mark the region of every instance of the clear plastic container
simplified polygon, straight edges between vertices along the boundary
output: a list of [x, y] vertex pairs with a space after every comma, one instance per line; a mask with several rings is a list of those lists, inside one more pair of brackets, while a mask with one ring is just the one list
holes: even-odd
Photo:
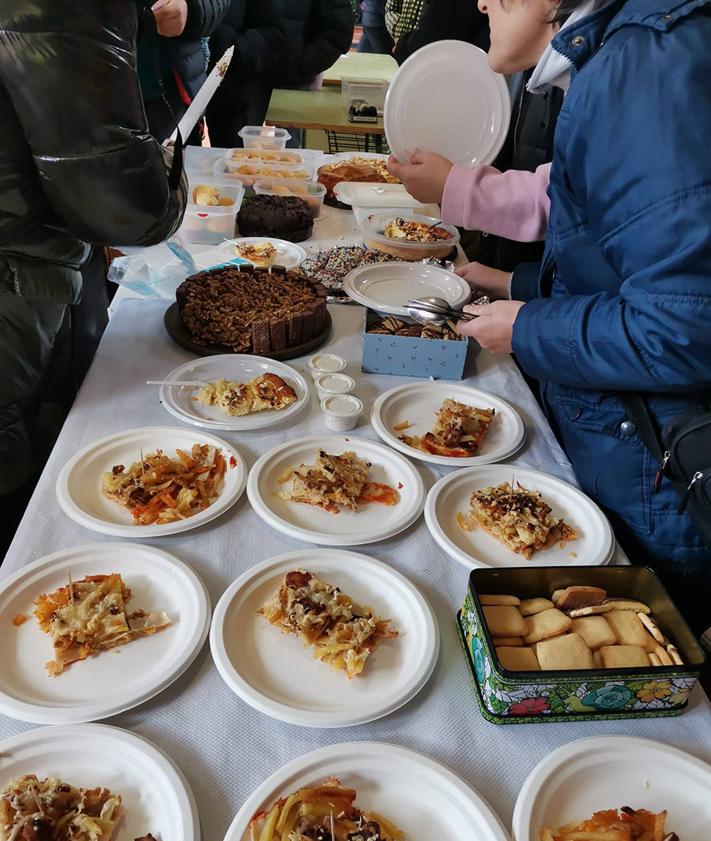
[[236, 228], [237, 210], [225, 213], [211, 213], [209, 208], [202, 208], [198, 210], [186, 210], [181, 229], [181, 233], [186, 240], [193, 243], [218, 244], [224, 240], [235, 237]]
[[[244, 196], [244, 187], [239, 181], [199, 177], [189, 177], [189, 200], [180, 232], [186, 240], [193, 243], [218, 244], [235, 236], [237, 215]], [[217, 188], [221, 197], [233, 198], [233, 205], [203, 205], [194, 203], [195, 191], [200, 185]]]
[[313, 169], [303, 164], [293, 164], [235, 160], [228, 158], [223, 158], [214, 165], [213, 173], [216, 178], [237, 180], [249, 188], [257, 181], [267, 177], [306, 181], [313, 180]]
[[217, 148], [196, 146], [186, 146], [184, 150], [184, 167], [189, 179], [195, 175], [212, 176], [213, 170], [215, 163], [225, 155], [225, 150]]
[[363, 219], [360, 226], [364, 244], [369, 248], [379, 250], [393, 255], [404, 261], [415, 261], [433, 257], [441, 259], [447, 257], [459, 241], [460, 237], [459, 233], [455, 227], [441, 223], [435, 218], [414, 214], [404, 217], [406, 222], [417, 222], [427, 227], [434, 227], [442, 229], [447, 232], [448, 237], [430, 242], [412, 241], [386, 236], [384, 232], [387, 226], [397, 218], [402, 218], [392, 213], [370, 215]]
[[[206, 211], [213, 213], [219, 213], [238, 212], [244, 197], [245, 189], [241, 182], [233, 180], [217, 179], [212, 176], [206, 177], [199, 175], [188, 174], [188, 200], [187, 209], [199, 212]], [[199, 193], [207, 193], [212, 188], [218, 191], [217, 199], [220, 203], [216, 205], [208, 204], [200, 197]], [[205, 191], [200, 188], [207, 188]]]
[[245, 126], [237, 133], [241, 137], [245, 148], [267, 149], [274, 150], [282, 150], [286, 147], [286, 143], [291, 139], [291, 135], [286, 129], [268, 126]]
[[290, 150], [271, 150], [247, 148], [237, 148], [229, 150], [226, 156], [229, 159], [243, 161], [253, 161], [271, 163], [304, 164], [304, 158], [299, 152]]
[[270, 178], [257, 180], [254, 184], [254, 192], [258, 195], [271, 195], [294, 196], [301, 198], [308, 204], [314, 218], [320, 217], [327, 190], [322, 184], [311, 181], [306, 182], [292, 179]]

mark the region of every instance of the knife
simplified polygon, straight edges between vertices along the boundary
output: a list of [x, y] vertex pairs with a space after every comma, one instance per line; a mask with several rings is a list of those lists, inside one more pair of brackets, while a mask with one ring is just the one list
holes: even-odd
[[[234, 46], [230, 46], [215, 66], [194, 98], [178, 124], [178, 128], [184, 141], [186, 141], [196, 124], [205, 111], [212, 97], [224, 78], [233, 56]], [[174, 142], [177, 136], [177, 129], [165, 143]]]

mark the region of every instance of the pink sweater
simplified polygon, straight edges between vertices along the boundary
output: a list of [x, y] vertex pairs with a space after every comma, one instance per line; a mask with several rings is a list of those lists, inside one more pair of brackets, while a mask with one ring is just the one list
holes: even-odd
[[473, 169], [455, 164], [447, 179], [442, 200], [441, 213], [443, 222], [521, 242], [531, 242], [544, 240], [548, 222], [550, 203], [547, 193], [551, 163], [540, 165], [534, 172], [517, 170], [500, 171], [490, 166], [481, 166]]

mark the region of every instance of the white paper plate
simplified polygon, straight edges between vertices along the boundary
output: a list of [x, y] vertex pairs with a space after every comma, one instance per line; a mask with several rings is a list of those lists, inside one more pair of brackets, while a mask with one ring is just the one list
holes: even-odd
[[336, 776], [344, 786], [353, 786], [357, 791], [356, 805], [365, 810], [380, 813], [402, 829], [408, 841], [475, 841], [508, 841], [508, 837], [500, 821], [487, 803], [461, 779], [443, 766], [419, 753], [389, 744], [353, 741], [319, 749], [297, 758], [273, 774], [257, 788], [240, 809], [227, 832], [224, 841], [249, 841], [249, 823], [255, 813], [272, 805], [275, 800], [306, 786], [320, 783], [330, 776]]
[[[389, 714], [402, 706], [423, 688], [435, 667], [439, 646], [438, 626], [430, 606], [414, 586], [390, 567], [366, 556], [337, 549], [308, 549], [281, 555], [253, 567], [228, 588], [216, 607], [210, 633], [210, 647], [218, 670], [229, 687], [246, 702], [262, 713], [293, 724], [311, 727], [343, 727], [366, 723]], [[357, 603], [370, 608], [379, 616], [391, 620], [391, 627], [399, 632], [398, 638], [382, 641], [370, 659], [362, 676], [349, 680], [343, 672], [336, 672], [313, 658], [311, 650], [304, 648], [295, 636], [285, 636], [256, 612], [277, 590], [284, 575], [295, 569], [305, 569], [339, 588]]]
[[666, 830], [675, 832], [684, 841], [709, 841], [711, 825], [711, 766], [675, 748], [654, 741], [624, 736], [609, 736], [577, 740], [552, 752], [535, 767], [525, 782], [516, 802], [513, 818], [513, 833], [516, 841], [527, 841], [538, 838], [540, 827], [547, 826], [554, 830], [569, 822], [587, 819], [596, 811], [627, 806], [655, 811], [668, 810]]
[[[351, 546], [362, 545], [394, 536], [415, 522], [421, 513], [425, 495], [424, 484], [417, 470], [406, 458], [381, 444], [353, 436], [324, 436], [298, 439], [278, 446], [264, 454], [256, 463], [250, 473], [247, 484], [248, 497], [255, 512], [272, 527], [293, 538], [328, 546]], [[320, 448], [332, 454], [340, 454], [350, 449], [372, 464], [368, 480], [386, 483], [399, 489], [400, 499], [398, 505], [388, 506], [371, 503], [354, 512], [343, 510], [338, 514], [332, 514], [316, 507], [279, 498], [278, 493], [289, 488], [289, 482], [280, 485], [278, 479], [302, 463], [313, 463]]]
[[310, 400], [309, 386], [303, 376], [291, 367], [279, 361], [241, 354], [226, 354], [195, 359], [178, 367], [165, 377], [166, 380], [195, 380], [207, 382], [222, 379], [245, 383], [258, 376], [268, 373], [278, 374], [295, 390], [298, 400], [284, 410], [262, 412], [241, 417], [230, 417], [217, 407], [205, 406], [193, 399], [199, 390], [187, 387], [160, 387], [160, 401], [169, 413], [183, 422], [199, 427], [218, 430], [245, 431], [267, 428], [281, 423], [299, 413]]
[[[602, 511], [581, 491], [563, 481], [544, 473], [511, 465], [489, 465], [469, 468], [451, 473], [437, 482], [429, 493], [425, 508], [425, 518], [427, 526], [434, 539], [447, 554], [468, 568], [505, 566], [600, 565], [608, 562], [614, 549], [614, 538], [610, 525]], [[474, 490], [506, 482], [519, 482], [528, 489], [542, 492], [544, 498], [552, 507], [554, 515], [561, 517], [576, 530], [579, 536], [575, 541], [566, 543], [562, 549], [557, 544], [549, 549], [537, 552], [527, 561], [481, 529], [466, 532], [457, 523], [457, 512], [467, 513], [470, 509], [469, 500]]]
[[12, 780], [27, 774], [36, 774], [39, 778], [56, 777], [81, 788], [105, 787], [122, 796], [125, 816], [113, 841], [131, 841], [150, 832], [158, 839], [179, 839], [183, 841], [200, 841], [200, 831], [198, 813], [193, 795], [181, 771], [169, 757], [148, 740], [120, 728], [94, 724], [33, 728], [0, 742], [0, 788]]
[[408, 58], [399, 69], [388, 88], [384, 110], [384, 126], [389, 145], [398, 160], [407, 162], [416, 150], [439, 153], [451, 161], [469, 166], [488, 164], [493, 161], [503, 145], [508, 129], [511, 109], [509, 93], [504, 77], [493, 72], [489, 67], [486, 53], [472, 45], [461, 41], [445, 40], [425, 46]]
[[[73, 456], [61, 471], [56, 484], [57, 499], [62, 510], [73, 520], [85, 528], [105, 534], [136, 539], [164, 536], [192, 530], [216, 518], [235, 503], [244, 490], [246, 478], [246, 465], [238, 451], [216, 436], [200, 431], [174, 427], [142, 427], [114, 434], [87, 446]], [[195, 443], [210, 444], [221, 449], [228, 463], [221, 494], [207, 509], [184, 520], [160, 525], [134, 525], [129, 511], [101, 494], [101, 475], [120, 463], [127, 467], [140, 459], [141, 449], [145, 455], [159, 448], [174, 458], [176, 448], [190, 450]], [[229, 463], [234, 458], [234, 467]]]
[[368, 265], [353, 270], [344, 278], [343, 289], [350, 298], [360, 304], [380, 312], [407, 317], [408, 313], [405, 305], [408, 300], [428, 296], [438, 296], [443, 298], [454, 308], [460, 308], [471, 298], [471, 288], [464, 279], [455, 274], [437, 266], [419, 263], [395, 262], [391, 263]]
[[277, 254], [275, 265], [280, 265], [287, 269], [297, 268], [306, 257], [306, 253], [304, 249], [295, 243], [271, 237], [247, 237], [224, 241], [217, 249], [229, 258], [240, 257], [236, 249], [237, 244], [244, 245], [250, 245], [268, 242], [272, 244], [276, 250]]
[[[525, 438], [525, 426], [517, 411], [507, 402], [491, 394], [462, 384], [435, 382], [416, 382], [394, 388], [384, 393], [374, 403], [371, 415], [371, 425], [385, 443], [413, 458], [439, 465], [458, 468], [476, 465], [484, 465], [504, 460], [514, 454], [521, 446]], [[495, 417], [477, 455], [465, 458], [438, 456], [411, 447], [399, 439], [398, 435], [420, 436], [431, 430], [436, 414], [442, 403], [447, 398], [475, 407], [496, 409]], [[411, 426], [402, 432], [393, 431], [394, 426], [407, 420]]]
[[[0, 582], [0, 624], [5, 630], [0, 636], [0, 713], [19, 720], [45, 724], [72, 724], [106, 718], [132, 708], [155, 696], [175, 681], [197, 656], [207, 636], [210, 620], [209, 597], [203, 583], [191, 569], [171, 555], [152, 547], [138, 544], [101, 543], [66, 549], [40, 559]], [[73, 665], [59, 676], [49, 677], [43, 665], [52, 658], [51, 638], [41, 631], [32, 613], [34, 599], [67, 584], [70, 573], [74, 582], [89, 575], [119, 573], [134, 595], [128, 606], [150, 611], [164, 609], [173, 622], [169, 628]], [[18, 628], [12, 627], [12, 619], [21, 613], [29, 619]]]

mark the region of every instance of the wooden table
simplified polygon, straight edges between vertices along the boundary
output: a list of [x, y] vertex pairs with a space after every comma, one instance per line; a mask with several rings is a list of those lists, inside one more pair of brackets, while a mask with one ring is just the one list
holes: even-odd
[[384, 131], [382, 117], [375, 123], [349, 123], [339, 90], [306, 91], [296, 90], [275, 89], [272, 94], [265, 122], [269, 125], [273, 125], [288, 128], [296, 128], [364, 134], [383, 135]]
[[383, 80], [390, 82], [398, 69], [398, 65], [395, 59], [390, 55], [351, 52], [342, 56], [325, 72], [323, 80], [324, 86], [331, 86], [340, 87], [343, 78], [353, 78], [372, 81], [377, 80]]

